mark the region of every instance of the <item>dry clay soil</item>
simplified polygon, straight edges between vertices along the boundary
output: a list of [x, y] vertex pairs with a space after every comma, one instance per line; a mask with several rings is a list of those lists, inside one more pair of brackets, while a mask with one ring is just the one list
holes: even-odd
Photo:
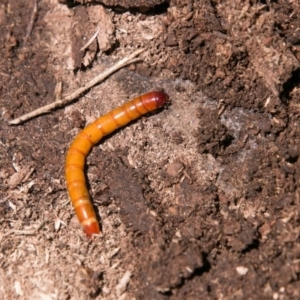
[[[257, 1], [227, 0], [114, 1], [0, 0], [0, 222], [0, 299], [263, 299], [300, 299], [300, 157], [300, 9], [298, 0]], [[85, 236], [75, 215], [65, 187], [64, 164], [67, 149], [78, 132], [98, 117], [138, 95], [155, 89], [164, 89], [170, 96], [171, 104], [162, 110], [148, 115], [119, 130], [95, 145], [87, 159], [85, 171], [89, 190], [101, 225], [102, 233], [91, 241]], [[145, 48], [138, 61], [120, 70], [67, 105], [14, 126], [9, 125], [10, 120], [67, 96], [138, 48]], [[82, 50], [97, 30], [99, 34]]]

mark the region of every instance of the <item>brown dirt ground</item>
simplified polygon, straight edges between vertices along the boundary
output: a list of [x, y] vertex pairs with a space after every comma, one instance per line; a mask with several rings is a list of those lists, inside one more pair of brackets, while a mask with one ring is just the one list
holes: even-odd
[[[1, 161], [0, 178], [0, 299], [300, 299], [300, 103], [300, 7], [298, 1], [214, 0], [118, 1], [118, 7], [112, 7], [117, 1], [73, 1], [39, 0], [35, 16], [32, 1], [2, 0], [0, 4], [0, 157]], [[88, 158], [86, 171], [91, 195], [100, 216], [102, 234], [91, 241], [85, 237], [75, 216], [66, 191], [63, 165], [68, 146], [78, 131], [93, 120], [135, 96], [162, 87], [170, 96], [172, 103], [168, 108], [137, 121], [107, 138], [93, 148]], [[141, 62], [123, 69], [89, 91], [70, 105], [35, 118], [17, 126], [9, 126], [8, 121], [54, 101], [59, 95], [58, 85], [62, 83], [62, 95], [67, 95], [139, 47], [147, 47]], [[84, 51], [79, 50], [90, 38], [99, 27], [99, 37]], [[33, 15], [32, 31], [28, 30]]]

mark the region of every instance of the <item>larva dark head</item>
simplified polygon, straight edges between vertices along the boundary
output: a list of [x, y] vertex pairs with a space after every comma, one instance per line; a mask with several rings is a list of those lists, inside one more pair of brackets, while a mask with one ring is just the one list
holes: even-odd
[[159, 92], [154, 92], [155, 94], [155, 101], [157, 105], [157, 108], [164, 106], [168, 101], [169, 103], [169, 96], [164, 92], [163, 92], [157, 91]]
[[147, 109], [149, 111], [151, 111], [164, 106], [165, 104], [169, 102], [169, 97], [165, 92], [159, 91], [152, 91], [154, 92], [150, 92], [141, 96], [143, 104]]

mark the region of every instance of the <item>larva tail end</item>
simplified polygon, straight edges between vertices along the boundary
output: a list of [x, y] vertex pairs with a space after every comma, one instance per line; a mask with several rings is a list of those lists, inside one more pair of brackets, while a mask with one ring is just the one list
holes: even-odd
[[100, 232], [100, 230], [98, 222], [93, 222], [88, 225], [85, 225], [83, 228], [84, 231], [88, 237], [92, 237], [93, 234], [99, 234]]

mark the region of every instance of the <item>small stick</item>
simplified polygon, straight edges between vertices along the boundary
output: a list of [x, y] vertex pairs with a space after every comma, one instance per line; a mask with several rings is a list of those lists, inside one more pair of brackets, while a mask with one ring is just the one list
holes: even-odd
[[122, 59], [115, 64], [111, 67], [98, 75], [91, 80], [84, 86], [78, 89], [69, 95], [68, 95], [61, 100], [58, 100], [54, 102], [39, 108], [33, 111], [15, 119], [8, 122], [9, 125], [16, 125], [28, 120], [39, 115], [49, 112], [55, 108], [63, 106], [71, 102], [78, 97], [83, 93], [95, 85], [102, 81], [110, 75], [123, 67], [137, 61], [141, 59], [133, 59], [137, 56], [142, 53], [145, 49], [139, 49], [134, 52], [128, 56]]
[[80, 50], [81, 51], [83, 51], [90, 46], [95, 39], [98, 35], [100, 31], [100, 27], [99, 25], [95, 33], [94, 34], [90, 39]]
[[19, 235], [25, 235], [29, 236], [37, 234], [38, 231], [43, 227], [46, 222], [44, 221], [42, 221], [36, 228], [29, 230], [16, 230], [14, 229], [10, 230], [4, 234], [3, 235], [2, 237], [4, 237], [8, 236], [12, 234]]
[[33, 27], [37, 12], [37, 4], [36, 0], [33, 0], [34, 5], [32, 13], [29, 24], [28, 25], [26, 33], [24, 40], [23, 47], [25, 47], [27, 43], [29, 37], [32, 31]]
[[9, 77], [11, 76], [5, 73], [0, 71], [0, 75], [7, 77]]

